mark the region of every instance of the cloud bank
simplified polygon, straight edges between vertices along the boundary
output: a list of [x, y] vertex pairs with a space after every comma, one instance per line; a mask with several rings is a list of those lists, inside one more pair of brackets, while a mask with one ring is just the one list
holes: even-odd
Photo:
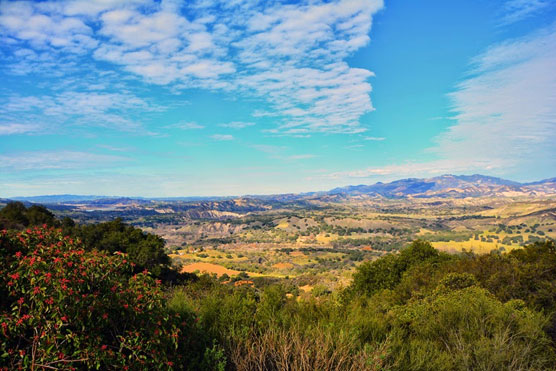
[[195, 88], [238, 93], [265, 101], [270, 105], [261, 115], [275, 117], [276, 126], [269, 131], [278, 134], [298, 134], [319, 132], [354, 133], [365, 131], [359, 121], [362, 115], [374, 110], [370, 99], [371, 86], [368, 80], [373, 74], [369, 70], [349, 66], [345, 59], [370, 42], [369, 35], [373, 15], [383, 7], [382, 0], [303, 1], [296, 4], [250, 0], [224, 1], [155, 1], [79, 0], [62, 2], [54, 1], [34, 2], [20, 1], [0, 3], [0, 42], [6, 46], [2, 51], [10, 71], [15, 74], [26, 74], [39, 72], [60, 74], [64, 71], [79, 71], [81, 66], [100, 68], [106, 62], [149, 83], [170, 87], [175, 90]]

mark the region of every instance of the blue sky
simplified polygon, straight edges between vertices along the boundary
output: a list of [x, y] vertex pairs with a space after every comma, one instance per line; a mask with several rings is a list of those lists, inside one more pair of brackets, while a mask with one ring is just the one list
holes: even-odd
[[381, 1], [377, 0], [295, 1], [232, 0], [164, 1], [73, 0], [61, 2], [0, 1], [0, 197], [66, 193], [141, 196], [177, 196], [263, 194], [326, 190], [337, 186], [452, 173], [459, 174], [482, 173], [526, 182], [556, 176], [556, 2], [552, 0], [463, 0]]

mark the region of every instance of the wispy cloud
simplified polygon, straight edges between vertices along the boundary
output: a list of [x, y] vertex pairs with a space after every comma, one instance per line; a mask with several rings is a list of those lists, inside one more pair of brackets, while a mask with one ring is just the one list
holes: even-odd
[[554, 2], [551, 0], [508, 0], [504, 6], [504, 14], [502, 18], [501, 23], [505, 25], [517, 22], [537, 14], [542, 11], [546, 10], [549, 6], [554, 6]]
[[262, 144], [257, 144], [249, 146], [261, 152], [268, 154], [268, 157], [272, 159], [284, 161], [297, 161], [309, 159], [317, 157], [316, 155], [312, 154], [288, 154], [285, 152], [290, 152], [287, 146], [270, 145]]
[[180, 122], [178, 123], [173, 124], [169, 125], [166, 125], [165, 128], [172, 129], [190, 130], [197, 129], [202, 129], [206, 127], [195, 122]]
[[210, 136], [213, 140], [220, 141], [229, 141], [234, 140], [234, 139], [233, 135], [225, 134], [215, 134]]
[[378, 137], [367, 136], [363, 137], [364, 140], [369, 141], [383, 141], [386, 139], [383, 137]]
[[314, 158], [317, 156], [313, 154], [300, 154], [298, 155], [291, 155], [286, 157], [287, 160], [291, 160], [293, 161], [309, 159]]
[[452, 102], [455, 124], [437, 138], [437, 145], [430, 150], [447, 159], [489, 160], [496, 162], [504, 161], [509, 169], [518, 165], [522, 168], [544, 166], [555, 168], [556, 156], [554, 145], [556, 141], [556, 40], [556, 23], [550, 27], [521, 38], [507, 41], [492, 47], [474, 59], [473, 75], [460, 83], [454, 92], [448, 95]]
[[23, 134], [38, 133], [44, 130], [40, 125], [34, 124], [9, 123], [4, 123], [0, 122], [0, 136], [5, 135]]
[[409, 162], [337, 172], [329, 172], [318, 177], [332, 179], [348, 179], [369, 178], [392, 179], [409, 176], [421, 177], [446, 173], [471, 173], [478, 172], [502, 175], [510, 173], [516, 169], [528, 169], [532, 172], [539, 169], [556, 169], [556, 85], [556, 24], [520, 38], [509, 40], [491, 47], [473, 59], [473, 65], [468, 77], [459, 83], [450, 95], [453, 125], [434, 139], [436, 144], [426, 151], [435, 156], [434, 160]]
[[33, 151], [31, 152], [23, 152], [8, 154], [0, 154], [0, 168], [15, 169], [22, 171], [29, 170], [71, 169], [79, 169], [105, 167], [111, 164], [115, 164], [129, 161], [127, 157], [93, 153], [80, 151]]
[[108, 62], [151, 83], [165, 85], [174, 90], [196, 88], [239, 92], [244, 95], [266, 100], [270, 105], [267, 114], [276, 118], [277, 126], [270, 131], [279, 134], [304, 135], [314, 132], [355, 133], [366, 131], [359, 121], [362, 115], [373, 110], [370, 98], [371, 86], [368, 80], [373, 74], [366, 69], [349, 67], [346, 58], [368, 43], [373, 14], [383, 7], [383, 0], [361, 0], [305, 1], [295, 4], [260, 1], [193, 1], [182, 4], [172, 1], [113, 1], [87, 1], [1, 2], [0, 7], [0, 35], [3, 43], [11, 46], [12, 53], [5, 56], [13, 73], [26, 74], [48, 69], [56, 72], [78, 70], [85, 57], [91, 54], [97, 61]]
[[[63, 91], [65, 92], [50, 95], [30, 96], [12, 95], [0, 100], [1, 104], [0, 109], [0, 135], [15, 134], [26, 132], [31, 133], [59, 130], [66, 126], [99, 126], [126, 131], [142, 131], [142, 124], [137, 120], [131, 119], [136, 115], [135, 110], [140, 109], [143, 113], [160, 109], [129, 93], [78, 92], [74, 91]], [[22, 116], [28, 122], [15, 124]]]
[[220, 124], [218, 126], [227, 128], [236, 129], [241, 129], [252, 126], [257, 125], [253, 122], [249, 122], [235, 121], [233, 122], [232, 122]]
[[495, 163], [491, 161], [476, 161], [472, 162], [464, 159], [458, 160], [450, 160], [445, 159], [423, 162], [407, 162], [407, 163], [373, 167], [358, 170], [335, 172], [331, 172], [320, 175], [315, 178], [341, 179], [349, 182], [352, 179], [374, 179], [378, 178], [383, 179], [398, 179], [402, 177], [416, 176], [423, 177], [438, 175], [449, 173], [496, 171], [504, 168], [505, 163]]

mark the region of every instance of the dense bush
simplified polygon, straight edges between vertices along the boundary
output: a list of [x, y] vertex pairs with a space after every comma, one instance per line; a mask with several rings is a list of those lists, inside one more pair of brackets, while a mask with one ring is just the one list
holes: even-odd
[[112, 253], [119, 251], [129, 255], [129, 259], [137, 265], [139, 270], [147, 269], [156, 275], [161, 274], [164, 268], [168, 266], [170, 262], [169, 258], [164, 249], [165, 242], [160, 236], [144, 232], [140, 229], [124, 223], [119, 217], [112, 221], [97, 224], [79, 225], [63, 229], [65, 234], [80, 238], [88, 249], [93, 249], [104, 250]]
[[409, 247], [403, 250], [397, 255], [391, 254], [375, 261], [366, 262], [360, 265], [353, 277], [353, 283], [346, 293], [350, 297], [354, 295], [371, 295], [376, 292], [383, 289], [391, 289], [399, 283], [403, 274], [411, 267], [429, 260], [439, 259], [441, 254], [428, 243], [423, 241], [417, 240], [412, 243]]
[[0, 210], [0, 229], [22, 229], [28, 226], [36, 226], [46, 224], [50, 226], [55, 226], [59, 223], [51, 212], [42, 205], [33, 205], [28, 208], [26, 208], [24, 204], [20, 202], [10, 202]]
[[543, 315], [527, 309], [522, 301], [510, 301], [504, 304], [484, 289], [475, 286], [458, 290], [442, 290], [437, 294], [393, 309], [389, 315], [391, 350], [389, 357], [389, 363], [403, 370], [546, 370], [554, 366], [555, 360], [549, 337], [542, 331], [546, 321]]
[[31, 369], [42, 368], [71, 369], [75, 368], [128, 369], [164, 369], [185, 362], [184, 343], [180, 348], [180, 340], [185, 338], [184, 330], [188, 325], [179, 314], [167, 311], [160, 281], [153, 280], [147, 272], [131, 275], [132, 264], [124, 254], [109, 255], [103, 252], [85, 250], [82, 245], [69, 237], [64, 237], [59, 230], [39, 227], [20, 232], [0, 232], [0, 366], [10, 370], [20, 368]]
[[67, 217], [59, 220], [48, 209], [41, 205], [33, 205], [27, 208], [22, 202], [9, 202], [4, 208], [0, 209], [0, 229], [22, 230], [28, 227], [43, 225], [58, 227], [62, 228], [63, 233], [76, 239], [80, 239], [83, 243], [84, 248], [91, 250], [95, 249], [107, 251], [112, 254], [117, 251], [128, 254], [128, 259], [135, 264], [135, 273], [146, 269], [159, 278], [175, 281], [184, 281], [191, 277], [178, 275], [170, 270], [170, 260], [165, 251], [165, 241], [159, 236], [150, 233], [146, 233], [140, 229], [125, 223], [119, 217], [110, 222], [82, 225], [76, 224], [73, 220]]

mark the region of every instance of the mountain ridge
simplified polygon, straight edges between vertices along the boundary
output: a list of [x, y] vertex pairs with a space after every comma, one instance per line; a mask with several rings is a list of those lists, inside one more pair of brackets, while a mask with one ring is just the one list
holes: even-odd
[[160, 201], [213, 201], [228, 200], [236, 198], [252, 198], [288, 201], [306, 198], [316, 198], [330, 196], [362, 196], [392, 198], [424, 198], [437, 197], [444, 198], [453, 197], [457, 198], [493, 196], [540, 196], [556, 194], [556, 177], [532, 182], [522, 183], [497, 177], [478, 174], [466, 175], [458, 175], [446, 174], [429, 178], [407, 178], [386, 182], [377, 182], [373, 184], [364, 184], [343, 186], [334, 188], [328, 191], [296, 193], [288, 193], [268, 195], [218, 196], [164, 197], [141, 197], [63, 194], [5, 198], [2, 200], [13, 200], [34, 203], [46, 203], [50, 204], [86, 202], [99, 203], [107, 203], [139, 201], [139, 202]]

